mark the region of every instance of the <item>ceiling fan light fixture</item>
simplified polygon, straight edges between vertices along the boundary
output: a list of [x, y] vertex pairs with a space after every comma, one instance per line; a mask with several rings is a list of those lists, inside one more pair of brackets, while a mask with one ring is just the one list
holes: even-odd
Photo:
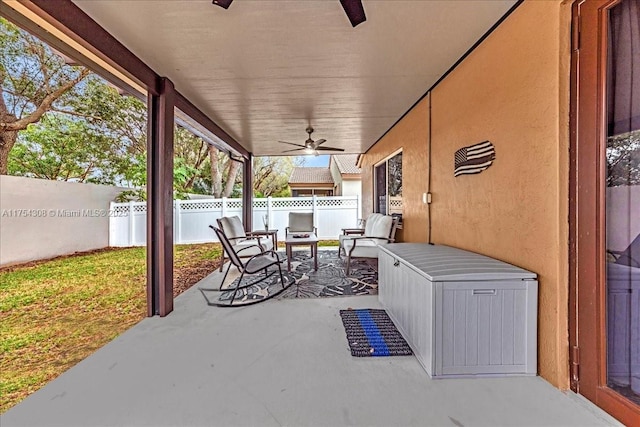
[[233, 0], [213, 0], [212, 3], [213, 4], [221, 7], [225, 9], [228, 9]]
[[307, 140], [302, 144], [293, 143], [285, 141], [278, 141], [278, 142], [293, 146], [300, 147], [295, 149], [285, 150], [284, 153], [295, 151], [301, 151], [305, 153], [305, 155], [312, 155], [317, 156], [319, 155], [318, 151], [321, 150], [342, 152], [344, 149], [335, 147], [331, 147], [319, 146], [325, 143], [326, 139], [322, 138], [314, 141], [311, 137], [311, 135], [315, 130], [309, 125], [306, 130], [308, 134]]

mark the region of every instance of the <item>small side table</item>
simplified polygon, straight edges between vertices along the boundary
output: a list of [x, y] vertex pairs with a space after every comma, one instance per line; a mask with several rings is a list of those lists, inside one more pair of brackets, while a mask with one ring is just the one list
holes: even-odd
[[256, 230], [249, 233], [248, 234], [256, 236], [271, 236], [272, 241], [274, 250], [277, 250], [277, 237], [278, 229], [269, 229], [267, 230]]

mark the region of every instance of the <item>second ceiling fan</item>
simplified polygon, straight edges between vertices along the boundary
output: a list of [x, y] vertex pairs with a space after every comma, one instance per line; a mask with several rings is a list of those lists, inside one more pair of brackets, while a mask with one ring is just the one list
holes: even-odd
[[308, 154], [318, 155], [318, 151], [336, 151], [341, 152], [345, 150], [341, 148], [323, 146], [325, 147], [319, 146], [327, 141], [324, 139], [319, 139], [314, 141], [311, 137], [311, 135], [314, 131], [313, 126], [309, 126], [305, 129], [309, 136], [308, 137], [304, 144], [298, 144], [285, 141], [278, 141], [278, 142], [298, 147], [300, 148], [282, 151], [284, 153], [298, 151], [303, 151]]

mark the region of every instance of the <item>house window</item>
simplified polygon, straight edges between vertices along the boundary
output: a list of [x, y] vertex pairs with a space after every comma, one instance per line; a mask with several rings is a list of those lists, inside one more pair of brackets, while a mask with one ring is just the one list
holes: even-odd
[[375, 192], [375, 202], [374, 211], [378, 213], [402, 216], [402, 152], [398, 152], [380, 163], [374, 166]]

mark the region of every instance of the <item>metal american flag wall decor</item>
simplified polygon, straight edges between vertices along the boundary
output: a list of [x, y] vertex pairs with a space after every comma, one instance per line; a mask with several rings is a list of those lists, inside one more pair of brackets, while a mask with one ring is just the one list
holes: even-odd
[[459, 149], [455, 152], [454, 171], [454, 177], [465, 174], [476, 174], [481, 172], [491, 166], [495, 158], [495, 149], [493, 145], [490, 141], [485, 141], [480, 143]]

